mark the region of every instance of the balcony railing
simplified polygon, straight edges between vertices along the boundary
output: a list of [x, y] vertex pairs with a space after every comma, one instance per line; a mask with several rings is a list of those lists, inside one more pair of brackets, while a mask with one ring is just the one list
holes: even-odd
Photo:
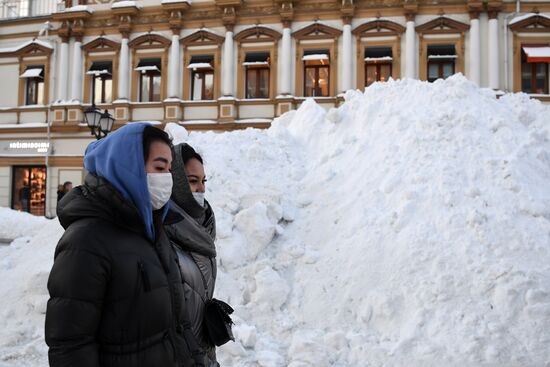
[[0, 20], [13, 19], [38, 16], [51, 14], [64, 9], [65, 5], [63, 0], [0, 0]]

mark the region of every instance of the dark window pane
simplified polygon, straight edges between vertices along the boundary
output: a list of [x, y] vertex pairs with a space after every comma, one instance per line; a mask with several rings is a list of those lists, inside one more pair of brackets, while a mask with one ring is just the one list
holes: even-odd
[[157, 74], [152, 76], [152, 90], [153, 92], [152, 97], [152, 101], [160, 101], [161, 99], [161, 76]]
[[257, 87], [257, 81], [256, 76], [257, 78], [257, 73], [255, 69], [247, 69], [247, 98], [256, 98], [257, 92], [256, 85]]
[[442, 77], [445, 78], [449, 77], [449, 76], [453, 75], [454, 67], [454, 63], [452, 62], [448, 62], [443, 64], [443, 73]]
[[522, 74], [521, 72], [522, 80], [522, 91], [526, 93], [533, 93], [532, 88], [532, 65], [524, 60], [522, 63]]
[[367, 78], [366, 83], [365, 83], [367, 87], [376, 81], [376, 64], [367, 64], [367, 68], [366, 77]]
[[314, 90], [316, 83], [317, 78], [316, 77], [316, 68], [306, 68], [305, 73], [305, 86], [304, 95], [307, 96], [315, 96], [315, 92]]
[[380, 70], [379, 81], [380, 81], [384, 82], [388, 80], [391, 75], [391, 64], [381, 64], [380, 66]]
[[112, 78], [105, 78], [104, 81], [104, 97], [105, 97], [103, 101], [105, 103], [110, 103], [112, 100]]
[[36, 103], [39, 104], [44, 104], [44, 83], [42, 80], [38, 80], [40, 81], [37, 81], [37, 99]]
[[46, 178], [46, 169], [42, 166], [36, 166], [32, 167], [14, 167], [13, 175], [12, 208], [30, 213], [36, 215], [45, 215]]
[[140, 74], [141, 94], [140, 102], [149, 102], [149, 78], [147, 74]]
[[428, 66], [428, 81], [431, 82], [432, 82], [439, 78], [439, 65], [435, 63], [429, 63]]
[[259, 91], [258, 98], [269, 98], [269, 69], [264, 68], [258, 70], [259, 75]]
[[94, 103], [98, 104], [102, 102], [102, 95], [103, 83], [101, 77], [102, 76], [98, 76], [93, 78], [93, 83]]
[[197, 72], [193, 72], [193, 77], [192, 96], [192, 100], [200, 100], [202, 99], [203, 79], [203, 73]]
[[318, 95], [321, 96], [329, 96], [329, 68], [327, 67], [321, 67], [323, 68], [319, 68], [318, 91]]
[[206, 72], [204, 76], [205, 83], [204, 90], [204, 99], [208, 100], [212, 100], [214, 95], [213, 96], [214, 88], [214, 76], [212, 72]]

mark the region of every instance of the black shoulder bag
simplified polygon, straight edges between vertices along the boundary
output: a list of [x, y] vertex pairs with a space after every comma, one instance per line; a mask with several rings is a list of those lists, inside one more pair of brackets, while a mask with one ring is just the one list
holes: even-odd
[[210, 300], [207, 300], [205, 304], [204, 323], [208, 337], [213, 345], [220, 346], [231, 340], [234, 341], [234, 337], [232, 331], [233, 322], [230, 316], [234, 310], [226, 303], [220, 300], [214, 298]]

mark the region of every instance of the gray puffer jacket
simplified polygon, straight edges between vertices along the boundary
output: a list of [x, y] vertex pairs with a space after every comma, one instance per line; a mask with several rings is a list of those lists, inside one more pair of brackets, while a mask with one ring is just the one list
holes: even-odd
[[216, 263], [216, 251], [214, 242], [216, 235], [216, 225], [214, 213], [209, 203], [206, 200], [204, 208], [198, 204], [192, 195], [184, 168], [181, 156], [180, 146], [175, 146], [175, 159], [172, 164], [172, 172], [174, 183], [170, 210], [165, 220], [165, 231], [176, 251], [181, 273], [184, 291], [184, 307], [187, 311], [194, 336], [206, 353], [205, 366], [210, 367], [220, 366], [216, 361], [215, 346], [208, 342], [203, 323], [205, 302], [213, 297], [217, 270]]

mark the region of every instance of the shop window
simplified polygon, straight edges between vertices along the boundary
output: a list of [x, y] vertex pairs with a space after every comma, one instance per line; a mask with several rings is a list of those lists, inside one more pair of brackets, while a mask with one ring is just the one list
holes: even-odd
[[158, 58], [153, 58], [149, 59], [141, 59], [135, 70], [139, 72], [139, 102], [157, 102], [161, 100], [161, 60]]
[[91, 101], [96, 104], [105, 103], [110, 103], [112, 99], [113, 80], [112, 75], [112, 61], [94, 61], [87, 73], [91, 79]]
[[23, 74], [19, 77], [25, 80], [24, 86], [25, 90], [25, 105], [35, 105], [44, 103], [44, 65], [34, 65], [32, 66], [27, 66]]
[[211, 55], [197, 55], [192, 57], [188, 66], [187, 67], [191, 73], [191, 100], [212, 100], [214, 97], [214, 81], [213, 56]]
[[304, 64], [304, 96], [308, 97], [329, 96], [330, 76], [330, 60], [329, 51], [325, 49], [321, 50], [306, 50], [302, 59]]
[[253, 53], [246, 53], [244, 65], [246, 72], [246, 98], [269, 98], [270, 59], [270, 55], [269, 52], [255, 52]]
[[526, 93], [539, 94], [549, 94], [549, 73], [550, 53], [550, 46], [530, 46], [528, 47], [522, 47], [522, 60], [521, 67], [522, 91]]
[[46, 170], [45, 166], [25, 166], [19, 167], [13, 167], [12, 198], [12, 209], [23, 211], [36, 215], [45, 216], [46, 179]]
[[428, 81], [432, 82], [438, 79], [444, 79], [454, 74], [455, 72], [455, 65], [457, 56], [454, 45], [429, 45], [427, 50], [428, 58]]
[[369, 86], [375, 82], [385, 82], [392, 76], [392, 62], [393, 60], [391, 47], [369, 47], [365, 49], [365, 86]]

